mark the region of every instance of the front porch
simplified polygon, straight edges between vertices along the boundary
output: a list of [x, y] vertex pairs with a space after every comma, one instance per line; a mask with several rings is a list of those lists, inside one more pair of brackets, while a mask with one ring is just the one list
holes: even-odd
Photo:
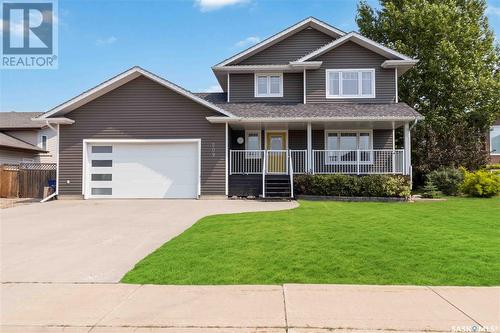
[[[300, 174], [347, 174], [351, 175], [388, 174], [411, 175], [410, 142], [410, 122], [372, 122], [297, 123], [278, 124], [274, 123], [260, 124], [228, 125], [228, 196], [245, 196], [268, 197], [274, 188], [276, 196], [293, 196], [293, 176]], [[403, 140], [396, 140], [397, 131]], [[403, 141], [401, 147], [397, 146], [396, 141]]]

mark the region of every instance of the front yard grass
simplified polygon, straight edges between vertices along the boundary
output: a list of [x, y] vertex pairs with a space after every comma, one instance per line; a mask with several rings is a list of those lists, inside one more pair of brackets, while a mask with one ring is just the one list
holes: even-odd
[[500, 197], [488, 199], [451, 198], [443, 202], [381, 203], [316, 202], [301, 201], [299, 208], [286, 211], [217, 215], [204, 218], [182, 234], [165, 244], [141, 261], [123, 277], [122, 282], [148, 284], [271, 284], [294, 283], [373, 284], [483, 286], [500, 285]]

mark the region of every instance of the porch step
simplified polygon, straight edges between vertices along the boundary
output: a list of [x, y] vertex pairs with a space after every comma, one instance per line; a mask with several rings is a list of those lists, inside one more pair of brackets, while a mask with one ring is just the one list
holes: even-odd
[[285, 175], [267, 175], [265, 179], [265, 186], [266, 198], [291, 198], [291, 192], [290, 181], [289, 176]]

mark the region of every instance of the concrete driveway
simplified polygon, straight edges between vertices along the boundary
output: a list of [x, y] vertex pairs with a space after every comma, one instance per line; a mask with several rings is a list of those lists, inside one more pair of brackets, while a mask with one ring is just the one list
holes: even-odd
[[233, 200], [68, 200], [22, 206], [1, 210], [1, 230], [0, 265], [2, 282], [116, 282], [141, 259], [167, 241], [183, 232], [203, 216], [215, 214], [286, 209], [296, 207], [296, 202], [268, 202]]

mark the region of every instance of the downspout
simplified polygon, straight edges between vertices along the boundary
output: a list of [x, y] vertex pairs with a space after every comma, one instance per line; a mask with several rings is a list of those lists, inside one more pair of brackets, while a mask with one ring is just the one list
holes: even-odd
[[[57, 169], [59, 166], [59, 133], [58, 128], [59, 130], [59, 124], [57, 125], [58, 127], [57, 129], [52, 126], [49, 122], [50, 121], [46, 120], [46, 125], [52, 130], [56, 132], [57, 132]], [[56, 184], [56, 191], [52, 194], [45, 198], [40, 201], [41, 204], [50, 200], [58, 195], [58, 184]], [[58, 182], [59, 181], [58, 176], [57, 174], [56, 176], [56, 182]]]
[[58, 195], [58, 194], [59, 193], [55, 192], [52, 194], [40, 201], [40, 203], [44, 203], [44, 202], [48, 201], [54, 197]]

